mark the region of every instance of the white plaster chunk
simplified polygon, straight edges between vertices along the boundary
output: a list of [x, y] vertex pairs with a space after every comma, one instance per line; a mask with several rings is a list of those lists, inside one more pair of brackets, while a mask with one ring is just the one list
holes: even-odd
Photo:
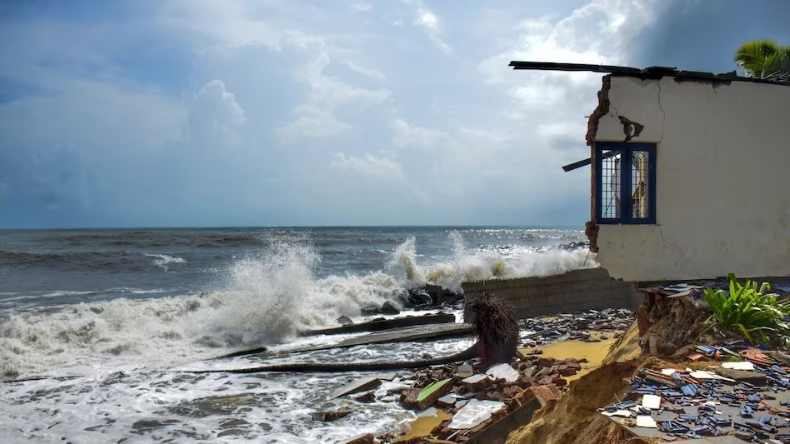
[[492, 367], [487, 370], [486, 373], [495, 379], [504, 379], [508, 382], [513, 382], [517, 381], [519, 376], [519, 372], [514, 369], [507, 363], [503, 363]]
[[469, 429], [474, 427], [486, 420], [490, 418], [492, 414], [505, 406], [503, 402], [485, 400], [483, 401], [473, 399], [456, 413], [448, 427], [455, 430], [462, 429]]

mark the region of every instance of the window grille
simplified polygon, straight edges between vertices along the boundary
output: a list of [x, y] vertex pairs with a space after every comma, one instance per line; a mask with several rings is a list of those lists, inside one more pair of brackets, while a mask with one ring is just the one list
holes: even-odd
[[636, 143], [595, 143], [596, 175], [596, 218], [598, 224], [656, 224], [656, 146], [652, 144]]

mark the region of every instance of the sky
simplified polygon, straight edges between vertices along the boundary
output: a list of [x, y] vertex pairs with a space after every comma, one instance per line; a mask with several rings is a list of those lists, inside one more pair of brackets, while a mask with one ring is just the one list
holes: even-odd
[[103, 1], [11, 0], [0, 3], [0, 228], [382, 225], [527, 225], [582, 227], [589, 216], [590, 176], [587, 168], [565, 173], [560, 167], [589, 156], [584, 139], [588, 116], [596, 106], [601, 74], [513, 71], [507, 65], [512, 60], [613, 64], [638, 67], [663, 66], [714, 72], [734, 71], [733, 52], [745, 40], [768, 37], [790, 44], [790, 0], [468, 0], [127, 0]]

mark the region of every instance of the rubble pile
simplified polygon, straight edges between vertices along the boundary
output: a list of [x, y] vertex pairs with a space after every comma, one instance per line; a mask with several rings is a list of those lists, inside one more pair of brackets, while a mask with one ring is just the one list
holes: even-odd
[[[576, 374], [587, 360], [568, 359], [563, 361], [535, 356], [528, 356], [520, 359], [515, 358], [509, 363], [499, 364], [486, 369], [475, 363], [453, 364], [422, 370], [415, 374], [409, 387], [390, 388], [383, 396], [376, 398], [374, 391], [348, 393], [344, 396], [359, 402], [399, 402], [404, 408], [424, 412], [434, 408], [442, 409], [452, 415], [452, 419], [444, 421], [431, 431], [431, 435], [436, 439], [459, 443], [465, 443], [492, 424], [512, 412], [525, 403], [536, 400], [542, 405], [552, 399], [558, 399], [567, 383], [564, 378]], [[386, 435], [377, 437], [375, 442], [384, 443], [399, 442], [397, 437]], [[424, 442], [419, 437], [409, 443]]]
[[[608, 339], [607, 333], [614, 337], [628, 329], [634, 320], [634, 315], [632, 311], [627, 309], [605, 309], [600, 311], [594, 310], [569, 314], [561, 314], [556, 317], [544, 317], [523, 319], [519, 321], [521, 330], [528, 330], [533, 332], [521, 337], [525, 340], [523, 345], [528, 348], [533, 347], [560, 340], [580, 340], [586, 342], [598, 342]], [[603, 332], [602, 336], [594, 337], [590, 332]]]
[[[598, 410], [603, 414], [617, 420], [639, 436], [660, 436], [663, 442], [731, 435], [747, 442], [767, 442], [790, 443], [790, 358], [787, 354], [750, 348], [742, 342], [717, 346], [697, 346], [694, 353], [687, 357], [694, 362], [691, 368], [679, 369], [669, 368], [658, 371], [643, 369], [634, 377], [626, 398], [622, 401]], [[701, 364], [703, 359], [713, 360], [707, 368]]]

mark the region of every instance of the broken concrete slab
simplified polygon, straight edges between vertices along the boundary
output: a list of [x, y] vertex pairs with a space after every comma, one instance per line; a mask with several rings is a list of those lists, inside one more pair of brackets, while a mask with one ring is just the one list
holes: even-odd
[[416, 398], [408, 397], [403, 406], [406, 408], [415, 408], [419, 410], [424, 410], [433, 405], [441, 397], [449, 393], [453, 386], [453, 379], [450, 378], [438, 381], [420, 390]]
[[448, 428], [456, 430], [461, 429], [471, 429], [490, 418], [493, 413], [505, 407], [504, 402], [473, 399], [457, 412], [454, 416]]
[[391, 319], [377, 320], [346, 325], [332, 328], [306, 331], [301, 333], [302, 336], [329, 335], [365, 332], [375, 332], [400, 328], [427, 325], [456, 323], [455, 315], [451, 313], [440, 313], [421, 316], [414, 316]]
[[379, 387], [382, 383], [378, 377], [368, 377], [364, 378], [361, 378], [351, 382], [335, 390], [328, 395], [327, 399], [332, 399], [363, 391], [368, 391]]
[[765, 373], [755, 371], [731, 369], [722, 367], [715, 369], [716, 373], [731, 380], [738, 382], [744, 382], [758, 386], [765, 386], [767, 383], [767, 378]]
[[398, 342], [417, 341], [430, 339], [469, 335], [473, 335], [473, 329], [471, 324], [451, 324], [436, 324], [396, 329], [389, 331], [369, 334], [347, 339], [334, 344], [325, 345], [292, 349], [281, 352], [277, 355], [284, 354], [324, 350], [339, 348], [348, 348], [363, 345]]
[[532, 399], [518, 407], [471, 438], [467, 444], [505, 444], [510, 433], [525, 425], [530, 423], [534, 414], [543, 405], [535, 398]]
[[465, 389], [470, 392], [475, 392], [483, 389], [493, 383], [493, 381], [488, 375], [482, 374], [476, 374], [460, 381], [459, 385]]

